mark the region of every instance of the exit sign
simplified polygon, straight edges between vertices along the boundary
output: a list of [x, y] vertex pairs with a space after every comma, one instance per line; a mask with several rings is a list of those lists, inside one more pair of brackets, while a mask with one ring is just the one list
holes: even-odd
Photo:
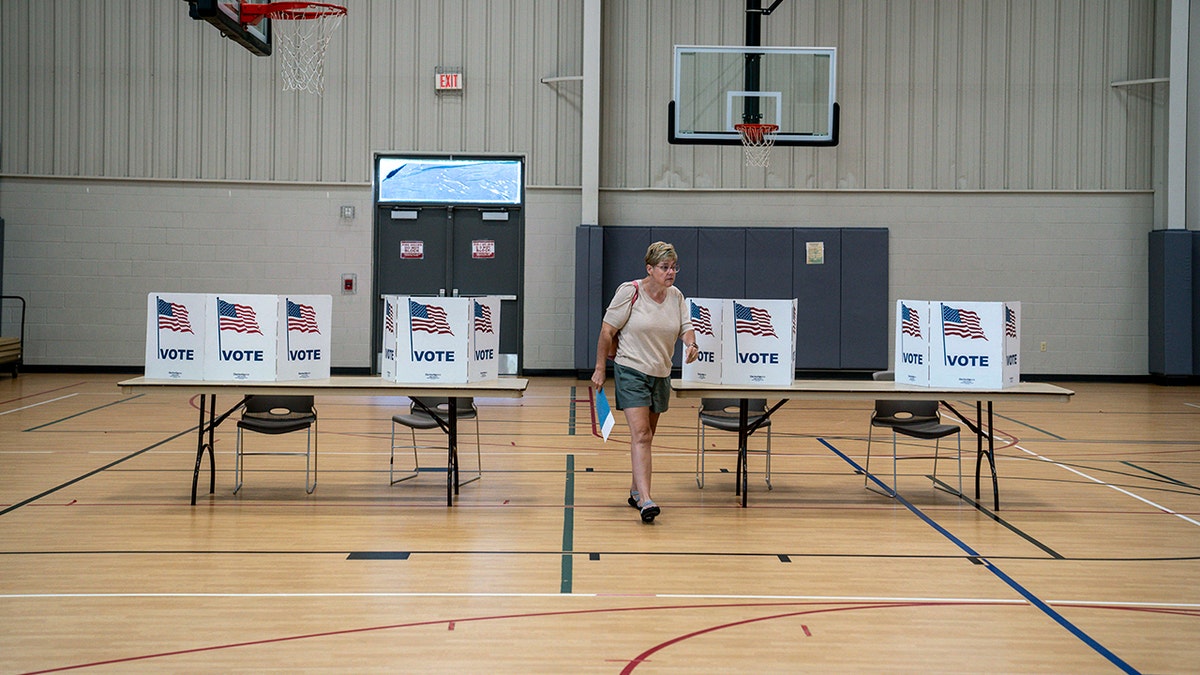
[[463, 86], [463, 77], [461, 72], [435, 72], [435, 90], [439, 91], [450, 90], [462, 90]]

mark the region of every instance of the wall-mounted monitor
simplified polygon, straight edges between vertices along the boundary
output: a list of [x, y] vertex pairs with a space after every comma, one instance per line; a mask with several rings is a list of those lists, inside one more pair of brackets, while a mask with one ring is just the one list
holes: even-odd
[[497, 206], [520, 206], [523, 202], [523, 159], [510, 157], [424, 156], [416, 155], [376, 155], [375, 180], [377, 204], [439, 204]]

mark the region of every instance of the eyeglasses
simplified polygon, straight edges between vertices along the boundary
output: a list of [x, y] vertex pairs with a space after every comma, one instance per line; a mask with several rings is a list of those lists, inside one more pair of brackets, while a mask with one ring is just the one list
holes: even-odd
[[660, 264], [656, 266], [660, 271], [664, 272], [673, 272], [678, 273], [680, 268], [676, 265]]

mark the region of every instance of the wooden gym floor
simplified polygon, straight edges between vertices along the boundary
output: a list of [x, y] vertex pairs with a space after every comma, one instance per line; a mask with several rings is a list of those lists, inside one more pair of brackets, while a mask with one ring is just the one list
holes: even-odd
[[[246, 486], [233, 496], [233, 422], [217, 430], [217, 493], [207, 496], [206, 463], [198, 505], [189, 506], [197, 402], [184, 394], [123, 395], [115, 383], [126, 376], [26, 373], [0, 384], [0, 672], [488, 672], [602, 673], [741, 672], [1195, 672], [1200, 661], [1200, 388], [1129, 384], [1059, 383], [1078, 392], [1070, 404], [1006, 402], [995, 410], [1002, 510], [993, 511], [986, 480], [980, 506], [932, 487], [929, 445], [905, 442], [897, 500], [863, 488], [869, 405], [843, 402], [790, 402], [773, 417], [773, 491], [762, 482], [763, 457], [754, 455], [748, 509], [734, 497], [731, 452], [710, 453], [705, 488], [695, 483], [696, 403], [674, 399], [656, 437], [654, 493], [664, 512], [653, 525], [643, 525], [625, 501], [628, 482], [627, 432], [621, 419], [608, 444], [593, 435], [585, 380], [534, 377], [523, 400], [480, 399], [484, 478], [463, 487], [456, 506], [445, 505], [444, 473], [431, 472], [390, 487], [387, 478], [390, 415], [406, 406], [405, 398], [319, 398], [319, 486], [305, 495], [302, 457], [249, 457]], [[873, 451], [872, 471], [890, 479], [890, 436]], [[248, 439], [258, 447], [304, 444], [303, 434]], [[717, 432], [708, 437], [720, 448], [732, 448], [734, 436]], [[464, 422], [463, 467], [475, 462]], [[974, 457], [968, 453], [963, 469], [973, 484]], [[948, 481], [952, 464], [942, 461], [938, 478]], [[435, 452], [422, 460], [433, 467], [445, 458]]]

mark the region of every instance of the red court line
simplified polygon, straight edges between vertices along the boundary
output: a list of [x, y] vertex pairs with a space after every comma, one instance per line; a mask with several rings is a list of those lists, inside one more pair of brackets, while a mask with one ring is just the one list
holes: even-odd
[[[521, 613], [447, 619], [433, 619], [403, 623], [336, 630], [161, 652], [51, 668], [30, 672], [25, 675], [59, 672], [184, 655], [326, 637], [349, 635], [398, 629], [445, 625], [451, 631], [458, 623], [614, 613], [623, 612], [788, 607], [811, 607], [807, 609], [742, 620], [695, 631], [658, 644], [635, 657], [624, 661], [627, 665], [622, 673], [630, 672], [651, 655], [667, 647], [707, 633], [769, 620], [805, 615], [857, 610], [890, 609], [912, 607], [966, 606], [970, 607], [1009, 606], [1029, 607], [1028, 603], [991, 601], [972, 602], [934, 601], [890, 602], [849, 602], [830, 608], [831, 601], [793, 601], [789, 602], [769, 602], [711, 603], [691, 605], [639, 606]], [[1069, 605], [1091, 609], [1109, 609], [1183, 614], [1193, 616], [1198, 614], [1180, 609], [1105, 605], [1101, 604]]]

